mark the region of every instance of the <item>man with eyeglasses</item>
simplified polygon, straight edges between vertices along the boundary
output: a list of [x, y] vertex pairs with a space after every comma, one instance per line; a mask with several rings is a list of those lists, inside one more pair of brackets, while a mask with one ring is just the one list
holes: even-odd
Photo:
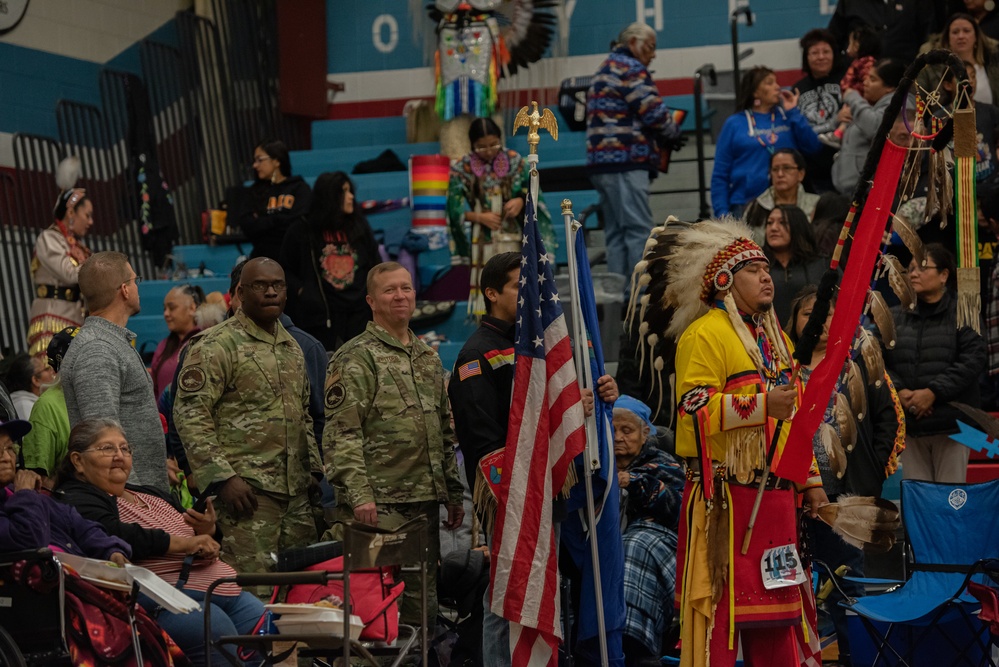
[[167, 473], [165, 440], [154, 393], [152, 379], [134, 345], [136, 334], [126, 328], [130, 317], [140, 312], [138, 285], [141, 280], [123, 253], [108, 251], [93, 254], [80, 268], [79, 285], [89, 314], [64, 358], [60, 372], [71, 427], [86, 419], [98, 417], [115, 419], [119, 422], [134, 451], [130, 483], [150, 486], [169, 492]]
[[288, 298], [284, 270], [273, 259], [257, 258], [244, 264], [237, 291], [241, 306], [229, 319], [203, 332], [191, 345], [178, 377], [173, 418], [197, 481], [203, 492], [213, 485], [217, 490], [216, 510], [222, 531], [221, 558], [240, 572], [265, 572], [273, 569], [272, 553], [310, 544], [318, 538], [308, 499], [308, 489], [323, 473], [309, 413], [310, 387], [302, 349], [279, 321]]
[[593, 78], [587, 97], [587, 166], [592, 184], [599, 193], [605, 231], [608, 271], [622, 275], [630, 275], [635, 265], [641, 258], [653, 221], [649, 198], [651, 180], [657, 175], [660, 156], [657, 139], [666, 141], [679, 139], [680, 133], [647, 68], [656, 55], [656, 32], [645, 23], [632, 23], [621, 32], [611, 52]]

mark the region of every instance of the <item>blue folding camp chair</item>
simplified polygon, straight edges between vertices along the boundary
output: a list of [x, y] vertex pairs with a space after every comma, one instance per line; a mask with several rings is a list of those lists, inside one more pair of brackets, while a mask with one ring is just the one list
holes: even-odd
[[907, 541], [907, 582], [888, 593], [847, 600], [841, 603], [856, 613], [874, 642], [877, 653], [872, 665], [902, 665], [909, 667], [947, 664], [940, 657], [953, 658], [951, 665], [997, 665], [991, 655], [991, 639], [988, 627], [976, 617], [981, 605], [966, 589], [970, 580], [985, 583], [987, 576], [981, 572], [983, 567], [999, 556], [999, 480], [977, 484], [944, 484], [905, 479], [901, 485], [902, 519]]

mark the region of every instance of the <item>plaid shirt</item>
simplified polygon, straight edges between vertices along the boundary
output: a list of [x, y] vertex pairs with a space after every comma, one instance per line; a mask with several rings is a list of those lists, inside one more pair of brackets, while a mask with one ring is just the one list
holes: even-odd
[[672, 621], [675, 593], [677, 530], [682, 494], [685, 480], [683, 467], [667, 454], [648, 441], [628, 469], [630, 480], [627, 489], [627, 499], [622, 503], [626, 512], [628, 524], [622, 536], [624, 551], [624, 591], [626, 607], [625, 634], [643, 643], [653, 655], [659, 655], [664, 631]]
[[675, 590], [677, 538], [676, 532], [649, 520], [636, 520], [628, 526], [622, 537], [624, 550], [624, 592], [626, 607], [625, 634], [641, 643], [654, 655], [660, 655], [663, 634], [672, 622]]

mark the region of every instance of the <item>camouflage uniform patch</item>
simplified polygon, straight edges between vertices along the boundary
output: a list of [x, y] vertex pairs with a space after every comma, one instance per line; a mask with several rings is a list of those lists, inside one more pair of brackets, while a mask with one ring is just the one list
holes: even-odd
[[205, 372], [199, 367], [195, 366], [191, 366], [184, 369], [178, 379], [178, 385], [183, 391], [194, 392], [203, 388], [207, 380]]
[[339, 372], [336, 372], [327, 379], [327, 387], [325, 395], [325, 407], [330, 410], [337, 409], [346, 397], [346, 390], [343, 383], [340, 380]]
[[252, 486], [260, 499], [265, 494], [288, 508], [273, 516], [261, 507], [251, 520], [231, 517], [221, 502], [218, 507], [225, 535], [223, 546], [224, 559], [238, 564], [238, 572], [254, 572], [265, 566], [268, 555], [286, 535], [306, 535], [283, 543], [280, 547], [304, 545], [315, 539], [315, 527], [306, 495], [312, 472], [321, 472], [322, 464], [314, 439], [312, 420], [309, 414], [310, 389], [302, 349], [279, 323], [274, 334], [265, 331], [239, 311], [234, 317], [202, 333], [194, 347], [190, 349], [180, 376], [182, 386], [186, 377], [199, 389], [178, 392], [174, 407], [174, 422], [203, 489], [212, 481], [225, 480], [238, 474]]
[[[382, 328], [369, 321], [365, 331], [340, 348], [327, 366], [326, 421], [323, 439], [328, 478], [336, 491], [338, 502], [352, 508], [365, 503], [409, 503], [427, 501], [461, 503], [463, 491], [457, 468], [454, 447], [454, 434], [450, 424], [450, 407], [444, 384], [444, 372], [440, 359], [432, 349], [414, 336], [411, 345], [404, 345]], [[330, 392], [342, 387], [342, 396]]]

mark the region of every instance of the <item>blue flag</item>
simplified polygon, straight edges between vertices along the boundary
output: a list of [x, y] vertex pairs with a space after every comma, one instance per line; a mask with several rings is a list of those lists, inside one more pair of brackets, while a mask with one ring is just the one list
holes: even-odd
[[[599, 547], [599, 563], [609, 665], [623, 666], [622, 636], [625, 623], [623, 544], [620, 528], [620, 497], [613, 446], [612, 405], [604, 403], [595, 395], [595, 411], [600, 467], [593, 475], [592, 481], [597, 520], [595, 534], [591, 536], [586, 526], [586, 492], [582, 482], [585, 476], [585, 450], [574, 462], [579, 483], [573, 486], [568, 502], [570, 515], [562, 525], [562, 543], [582, 573], [578, 627], [578, 641], [593, 640], [593, 651], [598, 631], [593, 567], [589, 539], [596, 539]], [[590, 370], [594, 383], [605, 374], [595, 298], [583, 235], [578, 233], [575, 242], [575, 253], [578, 260], [578, 293], [588, 340]]]

